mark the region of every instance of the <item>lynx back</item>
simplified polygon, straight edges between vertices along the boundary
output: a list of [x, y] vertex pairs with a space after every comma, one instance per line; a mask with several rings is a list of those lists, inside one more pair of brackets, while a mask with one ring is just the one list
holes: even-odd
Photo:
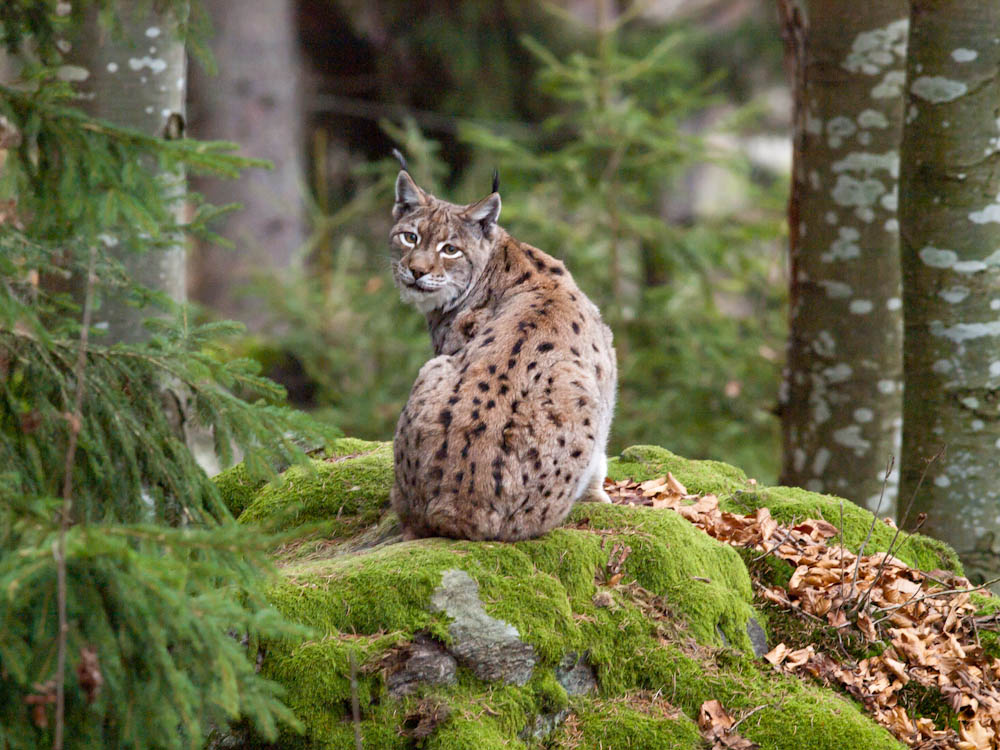
[[390, 496], [407, 538], [438, 536], [479, 540], [518, 540], [539, 536], [562, 522], [575, 501], [608, 501], [602, 487], [606, 471], [605, 449], [614, 409], [617, 373], [611, 333], [593, 303], [579, 290], [563, 263], [507, 234], [497, 223], [502, 203], [497, 190], [477, 203], [463, 206], [448, 203], [419, 188], [404, 168], [397, 177], [392, 236], [394, 281], [404, 301], [414, 304], [427, 318], [435, 354], [421, 369], [397, 425], [394, 442], [395, 482]]

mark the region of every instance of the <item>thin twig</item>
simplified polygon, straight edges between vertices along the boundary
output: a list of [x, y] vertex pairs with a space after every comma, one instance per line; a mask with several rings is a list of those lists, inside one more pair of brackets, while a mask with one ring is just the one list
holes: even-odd
[[764, 708], [768, 707], [768, 704], [761, 704], [751, 710], [737, 721], [733, 723], [731, 727], [727, 731], [730, 733], [734, 733], [739, 725], [756, 713]]
[[840, 585], [838, 593], [841, 599], [841, 603], [837, 609], [842, 609], [845, 599], [843, 590], [845, 581], [844, 579], [845, 571], [843, 562], [844, 556], [844, 502], [842, 498], [839, 503], [840, 513]]
[[911, 509], [914, 500], [924, 480], [931, 465], [944, 453], [945, 448], [944, 446], [926, 462], [918, 482], [911, 496], [910, 500], [891, 541], [887, 551], [875, 575], [872, 586], [868, 590], [857, 606], [859, 612], [866, 604], [870, 597], [872, 591], [879, 581], [881, 576], [888, 561], [892, 555], [894, 546], [901, 532], [903, 524]]
[[946, 596], [969, 593], [981, 590], [1000, 582], [1000, 576], [975, 587], [964, 589], [956, 589], [941, 591], [930, 592], [922, 596], [916, 598], [912, 598], [904, 603], [885, 608], [880, 608], [878, 612], [888, 612], [889, 614], [872, 623], [874, 625], [887, 619], [893, 612], [906, 606], [911, 603], [915, 603], [931, 597]]
[[351, 697], [354, 737], [356, 750], [363, 750], [362, 741], [359, 699], [357, 677], [357, 669], [355, 657], [353, 649], [349, 651], [351, 689]]
[[756, 557], [751, 559], [751, 563], [757, 562], [765, 558], [774, 552], [789, 540], [793, 532], [793, 529], [789, 528], [784, 537], [772, 547], [770, 549], [766, 549], [763, 553]]
[[72, 477], [79, 431], [82, 425], [82, 405], [85, 387], [85, 373], [87, 349], [92, 310], [96, 247], [91, 247], [85, 285], [85, 294], [79, 350], [74, 374], [76, 390], [72, 414], [67, 415], [69, 426], [69, 437], [65, 460], [59, 534], [54, 550], [57, 568], [57, 601], [58, 617], [55, 726], [54, 731], [53, 750], [62, 750], [65, 720], [65, 679], [68, 635], [66, 565], [66, 540], [72, 508]]
[[878, 513], [881, 507], [888, 481], [890, 475], [895, 461], [894, 456], [890, 455], [883, 480], [878, 502], [867, 534], [857, 554], [856, 563], [852, 583], [851, 592], [848, 598], [853, 598], [856, 589], [856, 585], [861, 560], [863, 556], [865, 548], [870, 539], [878, 519]]

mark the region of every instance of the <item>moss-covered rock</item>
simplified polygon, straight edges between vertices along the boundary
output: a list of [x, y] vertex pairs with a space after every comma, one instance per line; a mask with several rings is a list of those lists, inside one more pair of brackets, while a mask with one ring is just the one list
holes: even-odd
[[[303, 735], [284, 729], [279, 748], [331, 749], [353, 747], [356, 727], [367, 750], [422, 747], [442, 750], [550, 747], [703, 748], [694, 720], [702, 702], [717, 698], [736, 717], [762, 705], [739, 731], [764, 748], [902, 748], [851, 700], [827, 688], [778, 674], [754, 657], [748, 630], [769, 617], [755, 605], [748, 566], [768, 567], [774, 579], [791, 573], [770, 560], [758, 560], [712, 539], [672, 511], [632, 506], [589, 504], [577, 506], [562, 527], [538, 539], [511, 544], [433, 539], [403, 542], [387, 501], [393, 470], [390, 444], [343, 439], [307, 466], [290, 468], [278, 482], [253, 486], [236, 468], [218, 477], [219, 486], [241, 523], [264, 523], [290, 531], [318, 520], [328, 524], [322, 536], [314, 531], [275, 552], [280, 570], [268, 598], [285, 616], [312, 629], [310, 641], [267, 643], [263, 672], [286, 687], [288, 703], [306, 727]], [[725, 463], [686, 460], [658, 447], [632, 447], [609, 463], [612, 478], [649, 479], [669, 471], [693, 492], [715, 492], [726, 509], [746, 513], [765, 505], [782, 523], [820, 516], [843, 528], [845, 543], [857, 550], [871, 527], [872, 514], [837, 498], [786, 488], [762, 488]], [[528, 670], [515, 679], [483, 679], [476, 657], [457, 643], [469, 633], [457, 627], [445, 588], [469, 582], [476, 618], [522, 643]], [[923, 536], [902, 536], [897, 556], [918, 567], [959, 569], [952, 550]], [[389, 694], [390, 675], [450, 650], [448, 679], [408, 686], [407, 691]], [[895, 531], [878, 521], [867, 550], [886, 550]], [[362, 717], [357, 727], [350, 720], [352, 696], [358, 699]], [[775, 621], [782, 637], [790, 623]]]

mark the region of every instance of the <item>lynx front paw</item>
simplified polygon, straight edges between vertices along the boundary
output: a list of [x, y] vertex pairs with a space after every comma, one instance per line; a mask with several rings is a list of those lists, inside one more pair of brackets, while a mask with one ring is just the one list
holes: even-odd
[[591, 487], [584, 491], [584, 492], [578, 500], [578, 502], [587, 502], [610, 503], [612, 502], [609, 496], [602, 487]]

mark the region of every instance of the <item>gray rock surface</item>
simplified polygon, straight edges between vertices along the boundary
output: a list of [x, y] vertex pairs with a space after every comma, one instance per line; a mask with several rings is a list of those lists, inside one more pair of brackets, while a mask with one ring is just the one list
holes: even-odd
[[761, 658], [771, 650], [768, 645], [766, 632], [759, 622], [753, 618], [748, 618], [746, 625], [746, 630], [756, 657]]
[[390, 697], [397, 698], [410, 694], [422, 683], [451, 685], [456, 682], [457, 662], [444, 646], [426, 635], [416, 635], [407, 652], [402, 655], [403, 661], [401, 667], [387, 676], [386, 683]]
[[566, 691], [568, 695], [573, 696], [596, 692], [598, 687], [595, 675], [586, 654], [580, 655], [574, 652], [567, 653], [557, 666], [555, 672], [556, 679]]
[[431, 610], [445, 613], [453, 619], [448, 631], [454, 640], [450, 650], [460, 663], [469, 668], [480, 679], [489, 681], [498, 680], [511, 684], [524, 685], [530, 678], [537, 658], [533, 647], [521, 641], [517, 630], [513, 625], [487, 615], [480, 600], [478, 583], [462, 569], [448, 569], [442, 575], [442, 582], [431, 596]]

